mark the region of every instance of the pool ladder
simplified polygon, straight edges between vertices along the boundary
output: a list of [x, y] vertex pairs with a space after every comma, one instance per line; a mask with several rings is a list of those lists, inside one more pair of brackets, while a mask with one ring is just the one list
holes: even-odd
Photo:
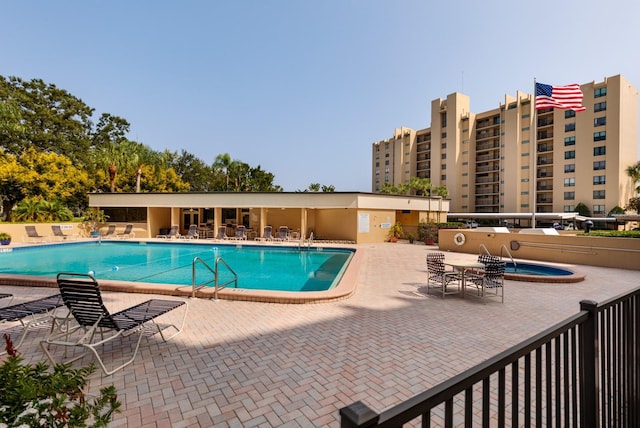
[[[500, 259], [502, 260], [504, 256], [503, 252], [507, 252], [506, 253], [513, 264], [514, 270], [517, 269], [517, 264], [514, 259], [506, 245], [503, 244], [500, 249]], [[488, 255], [492, 255], [491, 254], [488, 250], [484, 244], [480, 244], [480, 249], [485, 251], [484, 252]]]
[[[236, 272], [220, 257], [217, 257], [214, 262], [214, 268], [211, 268], [201, 257], [195, 257], [192, 262], [192, 297], [194, 297], [197, 290], [214, 282], [214, 299], [218, 301], [218, 291], [224, 288], [229, 284], [234, 283], [234, 288], [237, 288], [237, 284], [238, 280]], [[213, 274], [213, 279], [210, 279], [198, 284], [196, 279], [197, 267], [198, 263], [203, 266]], [[221, 263], [233, 276], [234, 278], [221, 284], [219, 282], [219, 269]]]

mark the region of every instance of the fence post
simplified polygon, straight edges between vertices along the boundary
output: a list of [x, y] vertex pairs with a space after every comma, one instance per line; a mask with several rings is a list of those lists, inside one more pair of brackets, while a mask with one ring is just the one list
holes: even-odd
[[588, 319], [581, 325], [580, 332], [580, 369], [580, 382], [581, 403], [580, 407], [581, 411], [580, 426], [587, 428], [599, 428], [600, 418], [598, 395], [599, 387], [598, 355], [598, 319], [597, 302], [583, 299], [580, 303], [580, 309], [589, 313]]
[[361, 401], [357, 401], [348, 406], [340, 409], [341, 421], [341, 428], [371, 427], [377, 425], [379, 418], [378, 414]]

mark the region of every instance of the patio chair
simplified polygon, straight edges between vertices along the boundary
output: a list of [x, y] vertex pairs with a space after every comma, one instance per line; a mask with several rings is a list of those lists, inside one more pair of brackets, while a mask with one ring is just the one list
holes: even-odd
[[[15, 322], [19, 322], [22, 327], [22, 332], [18, 341], [13, 347], [17, 348], [21, 345], [30, 329], [53, 319], [53, 311], [59, 307], [63, 306], [64, 303], [60, 294], [50, 296], [13, 305], [0, 308], [0, 324]], [[2, 349], [0, 355], [6, 353], [6, 350]], [[52, 323], [52, 331], [54, 326]]]
[[[87, 274], [67, 273], [62, 272], [57, 275], [57, 282], [65, 305], [78, 325], [62, 332], [53, 333], [45, 340], [41, 341], [41, 346], [50, 361], [55, 365], [56, 361], [50, 351], [51, 345], [66, 347], [77, 347], [82, 348], [86, 351], [65, 361], [69, 363], [81, 358], [89, 351], [94, 355], [105, 374], [110, 375], [132, 363], [136, 357], [145, 327], [151, 327], [154, 334], [159, 333], [164, 342], [174, 337], [182, 331], [187, 313], [186, 301], [177, 300], [151, 299], [115, 313], [110, 313], [103, 301], [98, 283], [93, 276]], [[114, 368], [108, 369], [97, 349], [120, 337], [126, 337], [137, 333], [139, 335], [131, 358]], [[180, 325], [173, 324], [159, 325], [155, 319], [180, 307], [184, 307], [184, 311]], [[175, 330], [172, 335], [168, 336], [162, 331], [170, 327]]]
[[62, 241], [66, 239], [75, 239], [79, 236], [77, 235], [71, 235], [63, 232], [62, 229], [59, 224], [55, 224], [51, 225], [51, 232], [53, 232], [53, 237]]
[[9, 306], [11, 303], [13, 299], [13, 295], [9, 293], [0, 293], [0, 300], [5, 299], [9, 299], [9, 300], [5, 302], [5, 306]]
[[25, 240], [27, 242], [40, 243], [45, 242], [47, 241], [47, 237], [39, 235], [34, 225], [25, 225], [25, 229], [26, 233]]
[[236, 228], [236, 233], [234, 237], [231, 239], [238, 240], [247, 240], [246, 227], [242, 225], [238, 225]]
[[168, 233], [166, 234], [160, 234], [155, 237], [158, 238], [163, 238], [165, 239], [178, 238], [181, 236], [178, 232], [178, 225], [172, 225]]
[[133, 231], [133, 224], [126, 224], [124, 231], [122, 233], [118, 233], [117, 236], [118, 238], [123, 239], [133, 238], [135, 235]]
[[196, 224], [192, 224], [189, 228], [188, 232], [186, 235], [182, 235], [178, 238], [183, 239], [197, 239], [199, 238], [198, 227]]
[[486, 259], [485, 267], [482, 272], [472, 273], [467, 275], [466, 282], [466, 286], [475, 286], [478, 291], [478, 295], [482, 297], [484, 303], [486, 303], [486, 297], [500, 297], [503, 304], [504, 302], [504, 277], [506, 266], [505, 262], [496, 258], [494, 259]]
[[[461, 274], [452, 270], [447, 271], [444, 262], [445, 254], [440, 252], [429, 252], [426, 257], [427, 269], [427, 294], [430, 294], [431, 288], [437, 289], [437, 291], [441, 293], [443, 298], [448, 294], [452, 294], [459, 293], [461, 289]], [[446, 288], [452, 283], [457, 283], [457, 291], [450, 291]]]
[[110, 224], [112, 225], [109, 225], [106, 232], [102, 234], [102, 238], [113, 238], [117, 236], [116, 229], [116, 225], [114, 224]]
[[226, 235], [227, 226], [219, 226], [218, 228], [218, 232], [215, 238], [213, 239], [220, 240], [226, 240], [230, 238]]
[[289, 228], [286, 226], [280, 226], [278, 233], [275, 239], [277, 241], [288, 241], [289, 239]]
[[255, 239], [257, 241], [272, 241], [274, 238], [272, 234], [272, 226], [265, 226], [262, 236]]

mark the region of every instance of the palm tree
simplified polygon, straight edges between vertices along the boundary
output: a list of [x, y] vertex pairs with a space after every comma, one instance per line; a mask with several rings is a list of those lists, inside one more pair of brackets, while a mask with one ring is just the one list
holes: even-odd
[[626, 173], [631, 179], [633, 183], [633, 185], [637, 194], [640, 194], [640, 161], [637, 162], [637, 163], [626, 168]]
[[449, 194], [447, 187], [445, 185], [441, 185], [436, 187], [435, 188], [433, 191], [437, 196], [441, 196], [443, 198], [447, 197]]
[[115, 193], [116, 189], [116, 181], [118, 174], [124, 170], [136, 168], [140, 172], [140, 166], [138, 152], [138, 143], [127, 140], [121, 140], [120, 142], [114, 143], [107, 143], [101, 146], [94, 153], [94, 162], [99, 167], [106, 167], [109, 177], [109, 184], [111, 193]]
[[214, 161], [213, 166], [214, 173], [220, 173], [224, 174], [225, 178], [225, 186], [224, 190], [228, 192], [229, 186], [230, 172], [233, 162], [229, 154], [227, 153], [217, 155]]

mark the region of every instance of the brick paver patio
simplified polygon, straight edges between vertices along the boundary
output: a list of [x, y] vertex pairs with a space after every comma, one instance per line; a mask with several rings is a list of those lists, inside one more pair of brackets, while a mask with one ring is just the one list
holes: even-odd
[[[421, 295], [425, 285], [425, 252], [438, 248], [415, 245], [386, 243], [354, 246], [364, 253], [357, 267], [358, 289], [351, 298], [334, 302], [300, 305], [199, 299], [190, 300], [186, 331], [166, 344], [157, 338], [143, 339], [139, 355], [133, 364], [111, 376], [103, 377], [98, 372], [91, 378], [90, 389], [96, 391], [101, 385], [115, 384], [124, 407], [111, 426], [170, 427], [212, 426], [253, 427], [287, 426], [298, 427], [339, 426], [339, 409], [359, 399], [377, 411], [381, 411], [431, 387], [577, 312], [581, 298], [601, 301], [640, 286], [640, 272], [585, 266], [569, 266], [575, 270], [586, 274], [586, 281], [570, 284], [554, 284], [505, 281], [505, 304], [490, 299], [485, 305], [476, 297]], [[106, 303], [115, 310], [156, 296], [137, 294], [104, 292]], [[45, 332], [32, 332], [19, 350], [29, 363], [44, 360], [38, 341]], [[14, 303], [53, 293], [51, 289], [2, 286], [2, 291], [16, 294]], [[476, 255], [447, 253], [446, 259], [476, 259]], [[113, 348], [114, 358], [129, 349], [117, 342]]]

